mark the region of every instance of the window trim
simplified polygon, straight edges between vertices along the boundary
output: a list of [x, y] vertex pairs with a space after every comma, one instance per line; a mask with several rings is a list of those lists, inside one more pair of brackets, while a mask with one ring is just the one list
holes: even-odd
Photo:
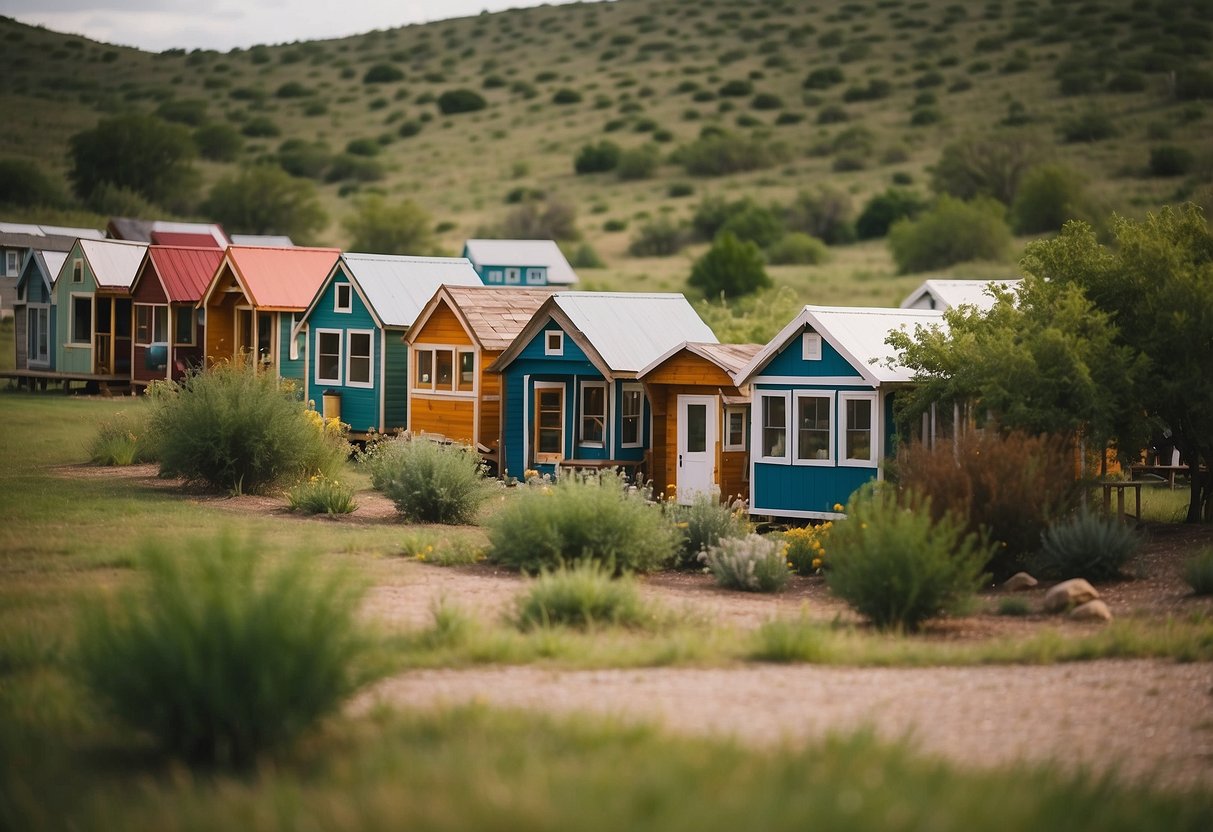
[[[544, 352], [545, 356], [564, 356], [564, 332], [561, 330], [544, 330]], [[551, 341], [555, 337], [555, 342]]]
[[[794, 448], [791, 458], [792, 465], [826, 467], [836, 466], [837, 423], [836, 390], [801, 389], [793, 391], [791, 417], [794, 433], [792, 441]], [[800, 459], [800, 450], [799, 402], [805, 399], [827, 399], [830, 421], [827, 442], [827, 458]]]
[[[27, 362], [30, 366], [49, 367], [54, 333], [50, 331], [50, 303], [32, 303], [27, 305], [26, 331], [27, 347]], [[35, 329], [45, 342], [46, 348], [46, 355], [37, 354], [37, 345], [33, 350], [29, 350], [28, 345], [31, 329]], [[38, 322], [31, 327], [31, 318]]]
[[[727, 452], [739, 452], [747, 450], [745, 407], [738, 405], [727, 405], [724, 409], [724, 434], [721, 439], [722, 451]], [[741, 419], [741, 430], [742, 436], [740, 442], [733, 444], [729, 443], [730, 423], [732, 415], [739, 415]]]
[[[469, 389], [459, 389], [459, 367], [458, 363], [460, 354], [471, 352], [475, 356], [476, 350], [466, 345], [423, 343], [415, 343], [410, 348], [410, 373], [409, 389], [419, 395], [467, 398], [474, 398], [478, 389], [477, 380], [473, 378], [473, 387]], [[452, 366], [452, 376], [449, 386], [437, 386], [437, 357], [439, 353], [446, 353], [451, 356]], [[430, 353], [428, 372], [430, 376], [430, 381], [421, 381], [421, 355], [424, 351]]]
[[522, 271], [520, 267], [504, 267], [504, 283], [508, 285], [517, 285], [521, 283], [522, 279]]
[[5, 255], [5, 275], [8, 277], [18, 277], [21, 269], [21, 263], [20, 252], [16, 249], [7, 249]]
[[[536, 381], [534, 385], [531, 394], [534, 407], [533, 411], [531, 431], [532, 447], [531, 453], [536, 464], [548, 464], [559, 463], [565, 459], [565, 448], [567, 444], [567, 391], [564, 382], [552, 382]], [[558, 454], [540, 453], [539, 433], [540, 429], [539, 409], [538, 405], [539, 393], [545, 390], [555, 390], [560, 392], [560, 439], [561, 449]]]
[[76, 284], [83, 284], [83, 262], [81, 258], [75, 258], [72, 262], [72, 272], [71, 283]]
[[[344, 347], [345, 354], [344, 358], [345, 386], [366, 389], [373, 388], [375, 379], [375, 354], [374, 331], [365, 329], [351, 329], [346, 331]], [[354, 380], [350, 369], [354, 355], [352, 348], [352, 338], [356, 335], [366, 335], [368, 343], [368, 351], [367, 356], [368, 364], [367, 381], [363, 382]]]
[[[757, 405], [752, 414], [752, 436], [754, 444], [756, 462], [776, 464], [787, 464], [791, 461], [792, 439], [789, 435], [791, 428], [791, 391], [785, 390], [771, 390], [756, 392]], [[785, 407], [784, 444], [784, 453], [780, 456], [768, 456], [763, 453], [763, 439], [765, 406], [763, 400], [769, 398], [783, 400]]]
[[526, 285], [543, 285], [546, 281], [545, 269], [541, 267], [528, 267], [525, 272], [525, 281]]
[[[149, 347], [153, 345], [168, 345], [170, 339], [168, 331], [169, 321], [169, 304], [159, 304], [137, 303], [133, 305], [135, 344], [141, 347]], [[139, 312], [146, 309], [150, 317], [147, 329], [147, 340], [140, 340], [139, 333], [140, 328], [139, 321]], [[156, 339], [157, 310], [164, 310], [164, 338]]]
[[823, 357], [822, 337], [818, 332], [807, 331], [802, 334], [802, 358], [806, 361], [820, 361]]
[[[838, 411], [842, 429], [840, 436], [838, 466], [853, 467], [876, 468], [879, 463], [880, 410], [878, 394], [874, 392], [850, 392], [838, 391]], [[846, 433], [849, 428], [845, 422], [847, 414], [846, 403], [853, 400], [865, 400], [871, 402], [871, 423], [869, 429], [869, 442], [872, 453], [870, 459], [851, 459], [846, 457]]]
[[[77, 347], [93, 347], [94, 329], [95, 302], [92, 293], [69, 293], [69, 309], [68, 346]], [[89, 333], [87, 341], [76, 341], [76, 306], [79, 299], [88, 300], [89, 311], [88, 315]]]
[[[334, 283], [334, 312], [337, 313], [347, 314], [352, 313], [352, 304], [353, 288], [351, 283]], [[345, 294], [345, 302], [343, 306], [342, 302], [342, 295]]]
[[[314, 377], [316, 385], [330, 385], [343, 386], [343, 371], [345, 364], [345, 347], [343, 335], [343, 330], [326, 328], [315, 330], [316, 339]], [[327, 335], [335, 336], [337, 340], [337, 357], [336, 370], [337, 376], [333, 378], [321, 377], [322, 362], [321, 357], [322, 338]]]
[[[477, 382], [478, 382], [476, 370], [477, 363], [475, 350], [471, 348], [457, 348], [455, 352], [455, 391], [461, 393], [469, 393], [474, 394], [477, 389]], [[472, 357], [471, 378], [469, 385], [465, 388], [463, 380], [462, 360], [464, 355], [469, 355]]]
[[[620, 417], [620, 448], [639, 448], [644, 447], [644, 409], [646, 398], [644, 389], [642, 384], [634, 382], [627, 382], [622, 385], [619, 405]], [[629, 393], [639, 393], [639, 410], [633, 417], [626, 413], [625, 406]], [[625, 440], [625, 419], [636, 418], [636, 442], [629, 442]]]
[[[605, 448], [608, 435], [608, 421], [610, 409], [609, 405], [608, 384], [604, 381], [584, 380], [579, 383], [578, 398], [578, 414], [577, 433], [578, 447], [593, 448]], [[601, 436], [600, 440], [587, 440], [584, 435], [585, 421], [587, 417], [586, 408], [586, 391], [592, 388], [602, 389]], [[590, 419], [596, 418], [600, 414], [589, 414]]]
[[187, 316], [190, 322], [189, 331], [190, 341], [183, 341], [180, 336], [181, 329], [175, 325], [172, 329], [173, 336], [172, 340], [174, 346], [192, 347], [197, 346], [197, 311], [195, 307], [184, 305], [176, 305], [176, 309], [170, 309], [170, 314], [173, 318], [174, 324], [179, 324], [183, 313], [189, 312]]

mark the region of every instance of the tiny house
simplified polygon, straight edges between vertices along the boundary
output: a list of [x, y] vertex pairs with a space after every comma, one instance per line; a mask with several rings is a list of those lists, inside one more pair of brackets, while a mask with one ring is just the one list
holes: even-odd
[[500, 377], [486, 369], [512, 343], [542, 303], [551, 296], [550, 290], [543, 289], [442, 286], [425, 306], [406, 335], [410, 356], [407, 413], [409, 431], [438, 435], [475, 447], [489, 461], [498, 462], [501, 400]]
[[927, 279], [900, 303], [900, 308], [911, 309], [944, 310], [965, 305], [972, 306], [982, 311], [990, 310], [994, 303], [994, 298], [987, 291], [992, 287], [1013, 291], [1021, 281], [1014, 279], [992, 280], [964, 279]]
[[199, 303], [204, 312], [205, 330], [203, 344], [207, 363], [252, 361], [255, 366], [302, 383], [305, 377], [306, 347], [305, 334], [297, 327], [304, 313], [341, 254], [337, 249], [296, 247], [288, 248], [230, 245], [226, 250]]
[[578, 283], [578, 277], [554, 240], [512, 240], [472, 239], [466, 241], [462, 255], [469, 259], [485, 285], [538, 287], [543, 286], [568, 287]]
[[638, 373], [652, 410], [652, 434], [649, 473], [657, 488], [673, 493], [679, 503], [690, 504], [699, 494], [714, 494], [728, 502], [737, 497], [748, 500], [750, 403], [748, 387], [737, 388], [732, 377], [763, 348], [758, 344], [682, 343], [670, 348]]
[[828, 519], [842, 516], [834, 506], [845, 503], [858, 487], [881, 476], [880, 465], [894, 450], [893, 404], [898, 391], [913, 383], [911, 371], [895, 363], [896, 355], [885, 340], [893, 330], [913, 331], [916, 326], [944, 326], [941, 310], [818, 307], [808, 306], [733, 377], [737, 386], [749, 385], [751, 398], [750, 459], [750, 513], [795, 518]]
[[409, 353], [404, 337], [440, 286], [481, 286], [479, 277], [465, 258], [420, 257], [346, 253], [339, 258], [298, 323], [296, 330], [306, 332], [305, 374], [306, 398], [323, 408], [325, 417], [335, 417], [350, 425], [354, 435], [406, 429], [409, 382]]
[[715, 336], [681, 294], [559, 292], [543, 303], [510, 347], [497, 360], [491, 369], [501, 374], [504, 399], [501, 430], [503, 471], [520, 477], [527, 468], [552, 473], [559, 465], [636, 468], [642, 468], [651, 439], [651, 410], [639, 378], [640, 371], [671, 348], [686, 341], [716, 343]]
[[132, 382], [142, 384], [159, 379], [180, 379], [191, 369], [204, 364], [202, 344], [205, 330], [198, 305], [223, 256], [223, 251], [213, 247], [188, 247], [152, 245], [148, 249], [137, 271], [131, 290], [134, 324], [132, 367]]
[[145, 244], [113, 240], [80, 239], [73, 245], [54, 283], [56, 314], [55, 370], [82, 379], [92, 376], [129, 379], [131, 370], [132, 330], [130, 287], [147, 248]]
[[19, 370], [30, 369], [47, 371], [54, 370], [56, 354], [54, 343], [57, 307], [55, 303], [54, 282], [68, 256], [67, 252], [34, 249], [29, 251], [20, 270], [15, 292], [16, 302], [14, 306], [15, 351], [15, 367]]

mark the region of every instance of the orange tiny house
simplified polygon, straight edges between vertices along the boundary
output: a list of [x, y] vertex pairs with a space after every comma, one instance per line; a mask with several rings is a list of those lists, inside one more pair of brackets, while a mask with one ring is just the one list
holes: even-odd
[[640, 378], [652, 408], [652, 444], [649, 470], [657, 492], [673, 486], [679, 503], [688, 504], [700, 493], [716, 493], [727, 501], [748, 495], [749, 389], [736, 387], [732, 375], [746, 365], [761, 349], [761, 344], [722, 344], [684, 342], [669, 350], [641, 371]]

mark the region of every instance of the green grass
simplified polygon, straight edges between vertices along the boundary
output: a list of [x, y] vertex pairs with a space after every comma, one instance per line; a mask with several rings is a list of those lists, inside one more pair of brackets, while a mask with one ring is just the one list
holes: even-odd
[[15, 369], [15, 326], [13, 317], [0, 320], [0, 371]]

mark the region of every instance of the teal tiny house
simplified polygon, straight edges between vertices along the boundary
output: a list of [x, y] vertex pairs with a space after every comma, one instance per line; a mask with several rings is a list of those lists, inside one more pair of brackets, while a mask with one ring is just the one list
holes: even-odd
[[345, 253], [337, 261], [296, 326], [296, 334], [306, 332], [305, 373], [306, 397], [330, 416], [339, 417], [357, 435], [406, 428], [409, 360], [404, 336], [440, 286], [481, 286], [479, 277], [466, 258], [419, 257]]
[[857, 487], [880, 476], [880, 464], [893, 449], [892, 409], [897, 390], [912, 383], [911, 371], [892, 363], [897, 358], [884, 339], [894, 330], [943, 324], [942, 311], [906, 309], [807, 307], [733, 377], [738, 387], [751, 386], [750, 514], [828, 520], [842, 515], [834, 506], [844, 505]]
[[54, 336], [57, 313], [54, 294], [54, 282], [67, 257], [67, 252], [31, 249], [27, 254], [20, 270], [16, 286], [14, 312], [15, 346], [15, 365], [16, 369], [54, 370], [56, 355]]
[[652, 437], [651, 410], [638, 375], [649, 363], [683, 341], [716, 343], [715, 336], [681, 294], [558, 292], [542, 304], [511, 346], [501, 354], [491, 369], [502, 375], [501, 471], [520, 478], [528, 468], [551, 473], [558, 465], [620, 465], [636, 469], [644, 464]]
[[578, 277], [554, 240], [516, 240], [472, 239], [466, 241], [462, 255], [469, 259], [485, 285], [519, 287], [568, 287], [578, 283]]

